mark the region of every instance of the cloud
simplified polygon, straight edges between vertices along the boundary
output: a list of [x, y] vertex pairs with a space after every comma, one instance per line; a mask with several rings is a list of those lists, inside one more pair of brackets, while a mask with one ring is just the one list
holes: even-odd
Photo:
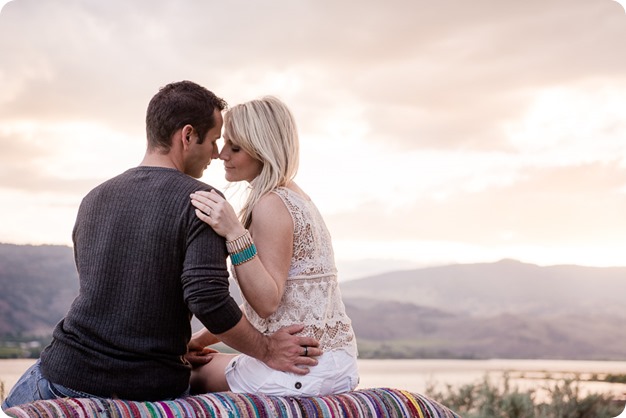
[[509, 184], [473, 192], [459, 193], [442, 198], [424, 196], [416, 199], [413, 204], [391, 210], [381, 202], [371, 202], [354, 210], [330, 215], [329, 220], [336, 238], [355, 240], [382, 240], [450, 241], [489, 246], [519, 244], [563, 245], [573, 242], [584, 242], [588, 245], [598, 244], [619, 243], [626, 232], [626, 222], [622, 214], [626, 208], [626, 167], [614, 161], [609, 163], [595, 163], [578, 166], [527, 169], [521, 172], [517, 180]]
[[[73, 214], [75, 202], [92, 186], [140, 161], [144, 146], [144, 120], [147, 103], [158, 88], [173, 80], [192, 79], [234, 103], [271, 93], [285, 99], [296, 115], [302, 139], [302, 162], [299, 179], [328, 219], [333, 235], [342, 240], [419, 240], [484, 245], [543, 242], [618, 240], [626, 231], [623, 221], [626, 155], [622, 109], [626, 106], [626, 14], [614, 0], [519, 0], [363, 1], [270, 2], [181, 0], [177, 2], [74, 0], [14, 0], [3, 7], [0, 18], [0, 185], [6, 208], [33, 214], [19, 206], [51, 205], [54, 215]], [[223, 176], [218, 163], [209, 169], [204, 180], [219, 185]]]
[[503, 2], [487, 1], [464, 3], [456, 1], [430, 2], [398, 1], [391, 5], [372, 1], [359, 2], [359, 6], [327, 1], [312, 3], [275, 2], [270, 12], [265, 4], [236, 1], [218, 5], [193, 0], [153, 3], [145, 1], [121, 2], [15, 0], [4, 9], [0, 21], [0, 53], [8, 58], [2, 65], [2, 80], [11, 87], [0, 95], [1, 111], [9, 117], [96, 119], [137, 131], [147, 102], [157, 87], [182, 77], [200, 81], [224, 96], [233, 96], [233, 80], [243, 81], [254, 91], [267, 84], [264, 74], [298, 73], [298, 85], [304, 95], [331, 103], [335, 98], [363, 105], [363, 116], [373, 132], [386, 132], [386, 140], [403, 148], [487, 148], [504, 147], [500, 125], [528, 106], [528, 90], [556, 82], [565, 83], [588, 77], [609, 75], [622, 78], [626, 57], [622, 52], [626, 31], [623, 16], [614, 13], [613, 0]]
[[615, 0], [616, 3], [620, 4], [620, 7], [621, 5], [623, 9], [626, 9], [626, 2], [623, 0]]

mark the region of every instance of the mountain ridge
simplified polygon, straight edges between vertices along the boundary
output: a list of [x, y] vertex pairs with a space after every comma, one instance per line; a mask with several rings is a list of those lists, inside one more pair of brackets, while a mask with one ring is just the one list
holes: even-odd
[[[626, 267], [591, 267], [567, 265], [545, 267], [506, 259], [493, 263], [457, 264], [384, 273], [339, 283], [348, 314], [353, 322], [361, 357], [408, 358], [513, 358], [603, 360], [626, 360], [626, 334], [623, 329], [626, 313], [621, 298], [626, 297]], [[0, 345], [15, 335], [49, 335], [53, 327], [64, 315], [78, 291], [78, 281], [71, 247], [0, 244], [0, 336]], [[232, 287], [233, 295], [239, 300], [237, 288]]]
[[453, 311], [472, 315], [484, 315], [507, 312], [529, 315], [552, 313], [574, 313], [586, 308], [594, 308], [593, 312], [626, 316], [625, 302], [626, 296], [626, 267], [594, 267], [567, 265], [541, 266], [508, 259], [492, 263], [457, 264], [400, 271], [380, 274], [353, 280], [341, 284], [343, 297], [365, 297], [375, 288], [377, 299], [415, 302], [419, 300], [419, 305], [433, 307], [454, 305]]
[[[379, 274], [341, 284], [342, 293], [347, 306], [354, 300], [360, 300], [359, 306], [376, 305], [375, 315], [358, 312], [359, 307], [351, 307], [350, 311], [360, 343], [373, 341], [379, 351], [384, 344], [380, 337], [371, 333], [371, 324], [376, 322], [383, 327], [397, 328], [402, 319], [395, 310], [404, 311], [406, 304], [420, 305], [422, 312], [427, 309], [438, 311], [439, 315], [423, 318], [419, 325], [414, 318], [405, 318], [404, 341], [409, 341], [403, 349], [391, 355], [433, 356], [463, 358], [505, 358], [626, 360], [626, 335], [623, 331], [626, 314], [624, 299], [626, 295], [626, 267], [595, 267], [564, 265], [543, 267], [510, 259], [505, 259], [494, 263], [463, 264], [431, 267]], [[410, 349], [411, 344], [415, 347], [428, 347], [428, 349]], [[366, 327], [359, 323], [364, 319], [370, 326]], [[414, 316], [421, 315], [416, 311], [412, 311]]]

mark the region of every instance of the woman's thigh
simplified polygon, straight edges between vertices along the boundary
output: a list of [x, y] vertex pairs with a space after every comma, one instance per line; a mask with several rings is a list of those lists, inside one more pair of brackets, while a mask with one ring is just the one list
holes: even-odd
[[279, 396], [321, 396], [345, 392], [352, 390], [358, 385], [358, 370], [356, 359], [344, 351], [340, 350], [326, 353], [318, 358], [318, 365], [311, 367], [309, 373], [305, 375], [299, 375], [278, 371], [270, 368], [262, 362], [249, 356], [241, 355], [230, 362], [226, 369], [226, 377], [231, 391], [239, 393], [260, 393]]

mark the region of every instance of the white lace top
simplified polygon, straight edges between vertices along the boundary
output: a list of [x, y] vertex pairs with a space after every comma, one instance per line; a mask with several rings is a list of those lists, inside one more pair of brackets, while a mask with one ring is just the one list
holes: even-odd
[[263, 333], [270, 334], [284, 326], [295, 324], [305, 324], [305, 328], [299, 335], [315, 337], [320, 343], [320, 348], [324, 351], [344, 349], [356, 357], [357, 353], [356, 341], [350, 320], [346, 313], [338, 284], [331, 237], [317, 208], [312, 201], [287, 188], [281, 187], [272, 191], [281, 197], [293, 219], [294, 231], [293, 254], [282, 300], [276, 312], [266, 319], [261, 318], [244, 299], [244, 312], [254, 327]]

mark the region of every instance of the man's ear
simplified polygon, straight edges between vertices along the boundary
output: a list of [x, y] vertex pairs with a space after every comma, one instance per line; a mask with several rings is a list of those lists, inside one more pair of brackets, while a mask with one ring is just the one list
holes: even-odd
[[183, 149], [187, 149], [191, 142], [194, 131], [194, 127], [188, 124], [182, 127], [180, 140], [182, 141]]

